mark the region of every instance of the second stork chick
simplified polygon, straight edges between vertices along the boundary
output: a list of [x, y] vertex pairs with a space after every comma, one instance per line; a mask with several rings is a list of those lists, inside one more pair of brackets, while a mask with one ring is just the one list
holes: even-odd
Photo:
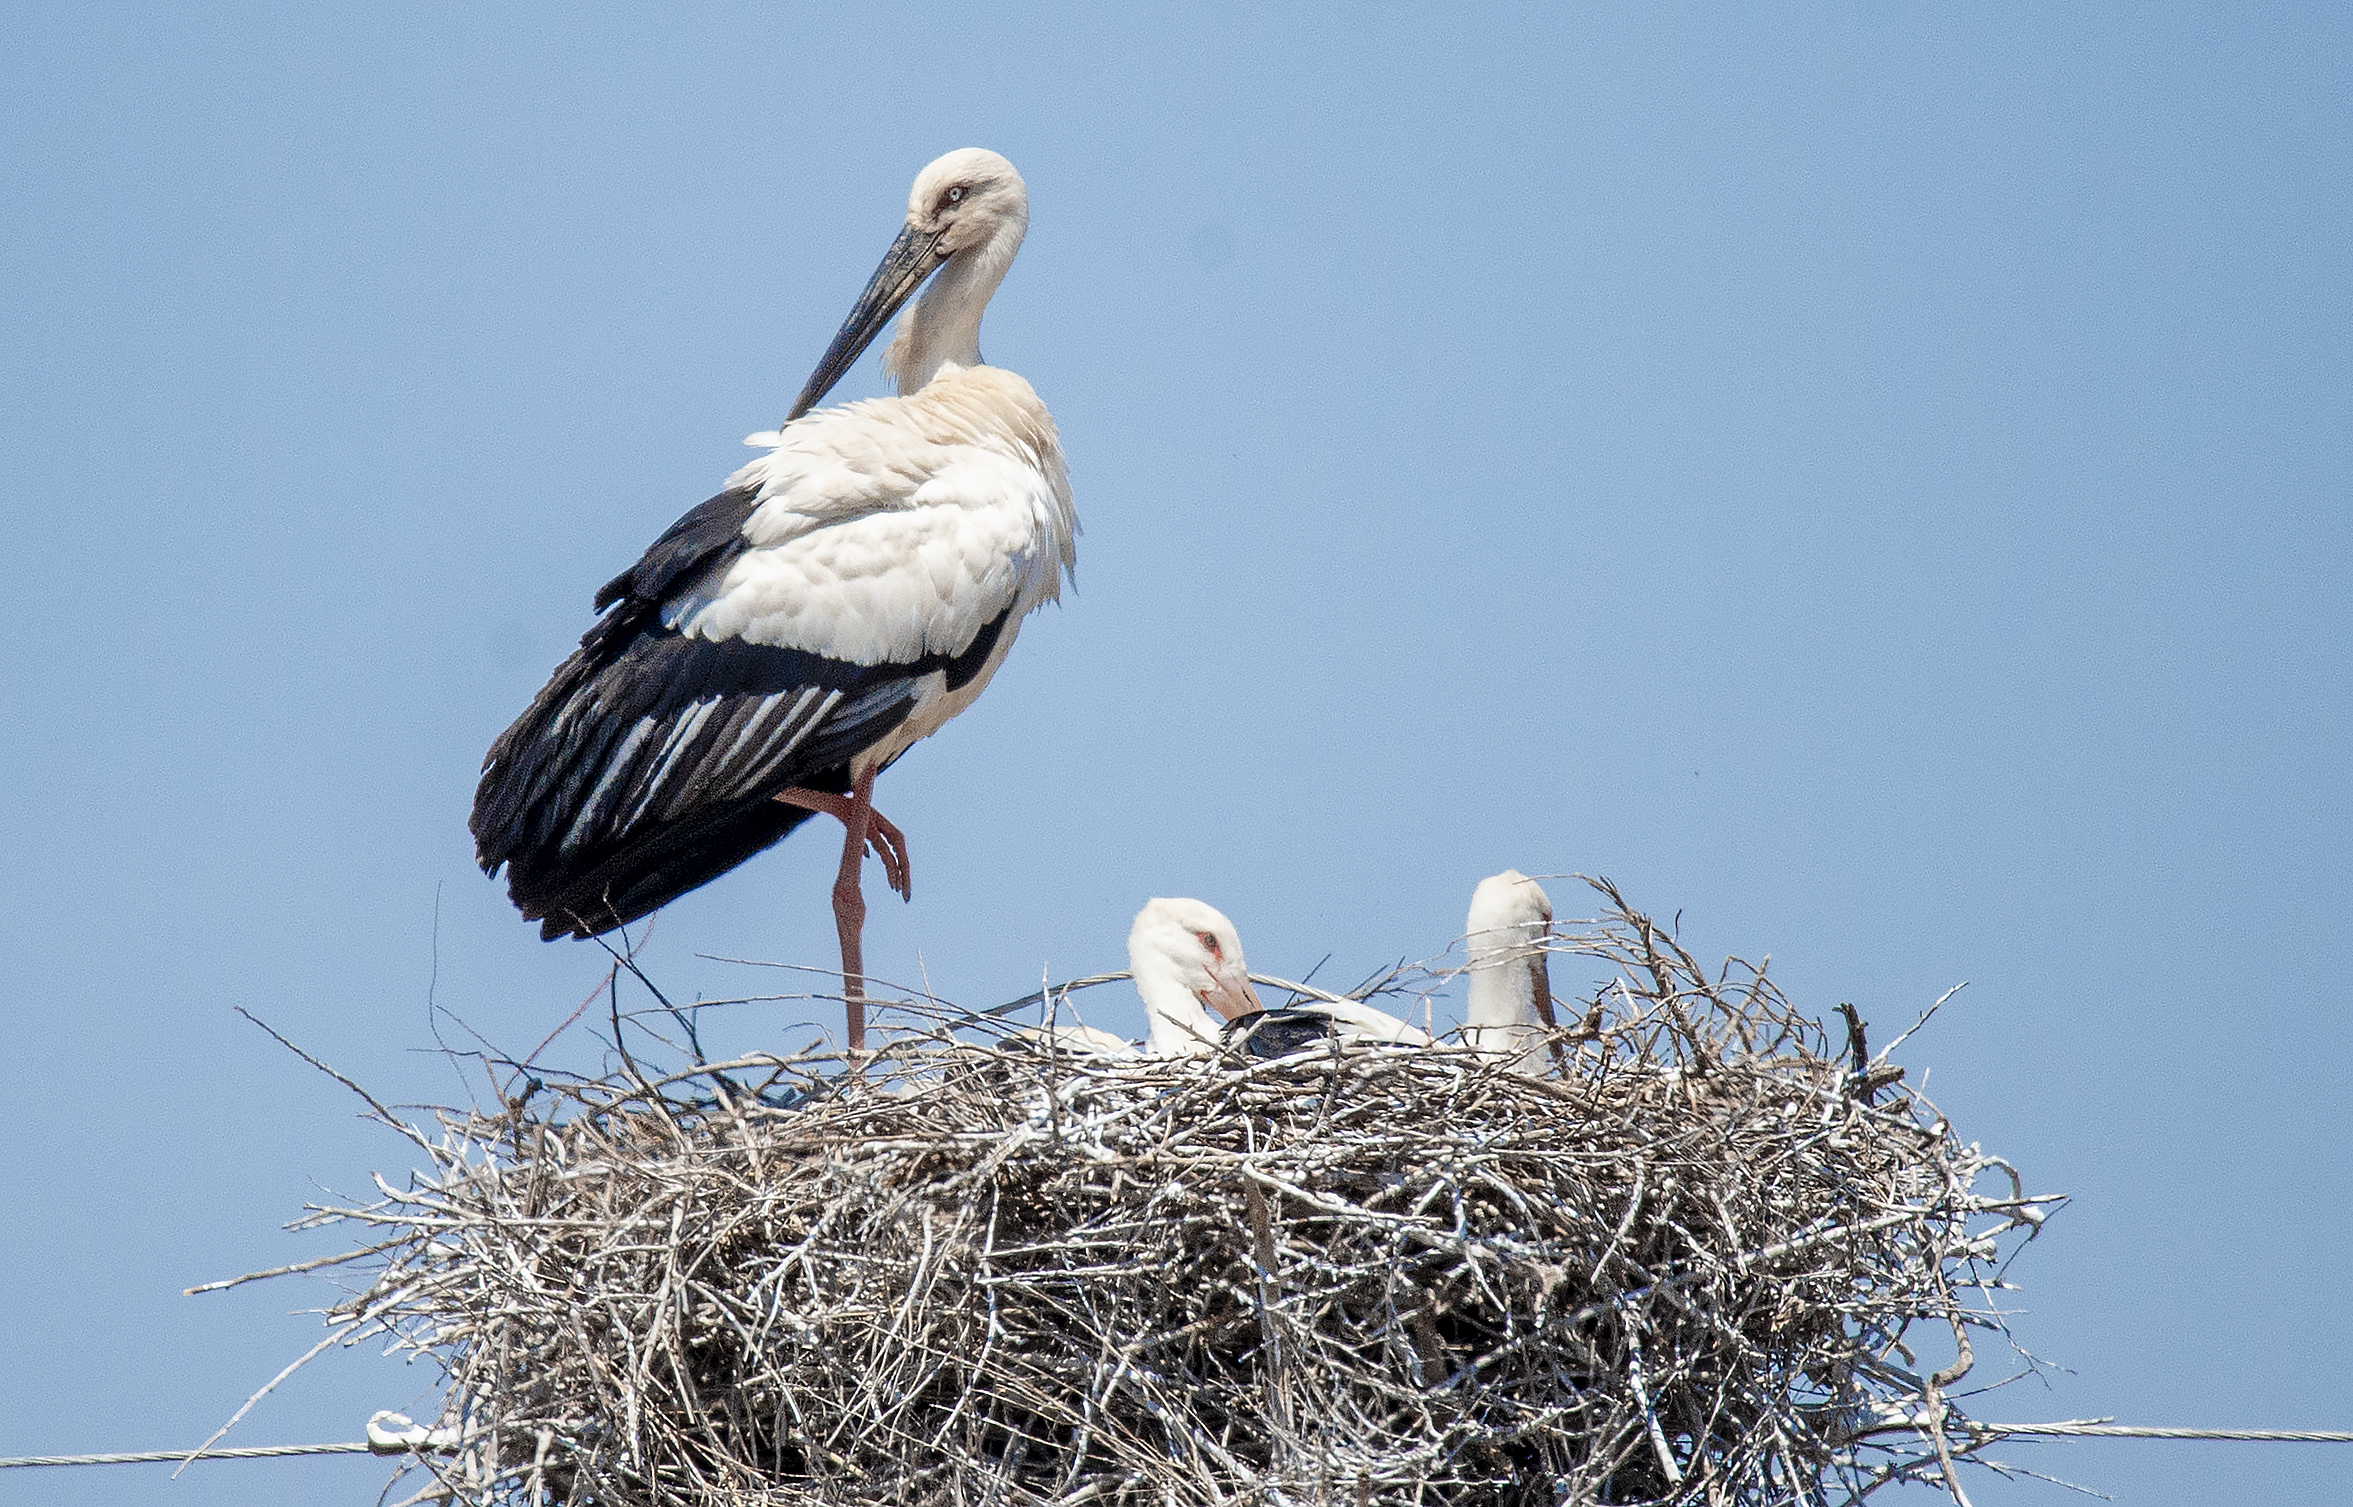
[[1544, 1073], [1555, 1021], [1549, 985], [1546, 947], [1553, 919], [1552, 903], [1540, 885], [1513, 869], [1484, 879], [1475, 889], [1466, 922], [1469, 963], [1469, 994], [1464, 1039], [1473, 1048], [1503, 1060], [1514, 1071], [1534, 1077]]

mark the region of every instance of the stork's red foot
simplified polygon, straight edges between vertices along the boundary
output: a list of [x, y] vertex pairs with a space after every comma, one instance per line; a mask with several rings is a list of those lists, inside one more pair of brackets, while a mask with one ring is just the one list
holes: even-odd
[[[866, 840], [885, 869], [886, 883], [905, 900], [911, 901], [911, 867], [905, 837], [899, 828], [870, 805], [866, 809]], [[794, 787], [778, 793], [774, 800], [831, 815], [848, 827], [853, 824], [854, 797]]]

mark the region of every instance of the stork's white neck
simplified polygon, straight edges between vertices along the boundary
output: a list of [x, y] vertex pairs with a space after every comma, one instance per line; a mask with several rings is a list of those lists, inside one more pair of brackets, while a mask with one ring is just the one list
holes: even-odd
[[1473, 1028], [1540, 1024], [1535, 1006], [1535, 971], [1542, 957], [1540, 942], [1546, 930], [1545, 922], [1537, 921], [1498, 927], [1471, 934], [1467, 1013], [1467, 1024]]
[[980, 366], [979, 331], [985, 308], [1009, 268], [1022, 239], [1025, 224], [1007, 222], [983, 244], [957, 253], [941, 268], [914, 307], [902, 318], [884, 357], [884, 365], [902, 397], [918, 391], [947, 369]]
[[[1486, 934], [1497, 939], [1497, 946], [1471, 948], [1471, 1003], [1468, 1007], [1468, 1023], [1473, 1027], [1529, 1027], [1537, 1023], [1537, 959], [1527, 948], [1527, 937], [1504, 937], [1500, 931]], [[1507, 928], [1511, 930], [1529, 930], [1533, 928]]]
[[1130, 960], [1138, 992], [1145, 1004], [1149, 1021], [1146, 1054], [1158, 1057], [1183, 1057], [1203, 1055], [1211, 1051], [1219, 1038], [1220, 1030], [1198, 998], [1186, 988], [1173, 963], [1163, 958], [1139, 958]]

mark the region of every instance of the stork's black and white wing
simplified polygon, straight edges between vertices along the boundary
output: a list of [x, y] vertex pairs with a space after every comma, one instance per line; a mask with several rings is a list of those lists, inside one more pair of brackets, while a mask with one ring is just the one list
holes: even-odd
[[[938, 424], [920, 443], [908, 437], [907, 411], [921, 396], [826, 411], [791, 427], [776, 449], [666, 531], [633, 568], [597, 594], [603, 616], [487, 757], [470, 824], [485, 871], [506, 866], [512, 900], [547, 936], [596, 934], [638, 919], [781, 839], [811, 814], [772, 798], [788, 786], [844, 793], [856, 774], [888, 762], [970, 702], [1001, 659], [1025, 613], [1056, 594], [1075, 530], [1050, 419], [1035, 450]], [[994, 388], [1020, 380], [988, 370]]]

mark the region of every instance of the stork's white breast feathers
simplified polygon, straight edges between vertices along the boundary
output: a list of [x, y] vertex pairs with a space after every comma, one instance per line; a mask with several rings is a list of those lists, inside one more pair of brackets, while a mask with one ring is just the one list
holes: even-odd
[[774, 448], [731, 478], [730, 485], [757, 487], [759, 501], [743, 527], [749, 548], [688, 588], [665, 609], [666, 622], [685, 635], [800, 649], [858, 665], [913, 662], [928, 654], [960, 654], [986, 624], [1010, 610], [1016, 618], [1058, 595], [1062, 574], [1072, 566], [1077, 526], [1053, 423], [1022, 379], [984, 366], [942, 376], [916, 395], [823, 410], [777, 434], [754, 437]]

